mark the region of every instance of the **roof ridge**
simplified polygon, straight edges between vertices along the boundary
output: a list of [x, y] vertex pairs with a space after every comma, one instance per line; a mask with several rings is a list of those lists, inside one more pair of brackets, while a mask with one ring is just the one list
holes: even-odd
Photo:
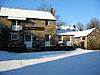
[[19, 16], [19, 17], [32, 18], [43, 19], [56, 20], [56, 19], [52, 14], [52, 13], [46, 11], [32, 10], [23, 9], [11, 8], [1, 7], [0, 16], [15, 16], [15, 17]]
[[27, 12], [27, 10], [31, 11], [35, 11], [46, 12], [51, 13], [48, 11], [38, 10], [34, 9], [22, 8], [14, 8], [4, 7], [0, 7], [2, 10], [2, 8], [9, 9], [21, 10], [26, 10]]

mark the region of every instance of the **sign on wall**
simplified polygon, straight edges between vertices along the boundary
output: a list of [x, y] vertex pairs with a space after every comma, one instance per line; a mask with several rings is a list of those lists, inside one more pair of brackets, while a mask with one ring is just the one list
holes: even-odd
[[25, 30], [42, 30], [43, 32], [44, 28], [45, 27], [25, 27]]

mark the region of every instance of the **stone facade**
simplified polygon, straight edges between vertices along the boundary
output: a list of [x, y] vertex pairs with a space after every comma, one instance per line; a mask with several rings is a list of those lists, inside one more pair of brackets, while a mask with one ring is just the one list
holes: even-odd
[[[33, 46], [31, 47], [35, 46], [40, 43], [42, 46], [42, 47], [45, 46], [45, 35], [50, 35], [50, 41], [51, 39], [50, 44], [53, 45], [55, 44], [51, 42], [55, 42], [53, 41], [52, 40], [53, 36], [57, 35], [56, 34], [56, 21], [54, 20], [49, 20], [35, 19], [28, 19], [24, 21], [20, 20], [21, 22], [20, 26], [22, 27], [22, 30], [17, 31], [13, 31], [12, 28], [13, 24], [12, 26], [12, 21], [14, 20], [10, 20], [6, 18], [8, 17], [0, 17], [0, 23], [3, 23], [1, 24], [0, 24], [1, 26], [6, 28], [8, 32], [9, 33], [3, 36], [2, 36], [3, 38], [4, 36], [8, 41], [9, 42], [5, 41], [8, 45], [8, 47], [15, 47], [19, 45], [17, 44], [24, 44], [24, 35], [27, 34], [31, 34], [33, 39], [34, 36], [36, 38], [35, 43], [33, 40], [32, 44]], [[18, 34], [18, 39], [16, 40], [12, 40], [11, 38], [13, 37], [11, 35], [13, 34]], [[8, 40], [8, 37], [10, 38]], [[47, 21], [47, 26], [46, 24]], [[6, 36], [7, 36], [8, 36], [7, 38]]]
[[93, 50], [97, 49], [100, 49], [100, 31], [97, 29], [95, 29], [91, 34], [87, 36], [87, 49], [95, 49]]
[[100, 49], [100, 39], [99, 41], [100, 35], [100, 31], [96, 29], [94, 31], [89, 34], [90, 35], [83, 37], [79, 37], [81, 38], [80, 43], [81, 48], [87, 49], [91, 49], [89, 50], [93, 49], [95, 50], [96, 49]]
[[[49, 20], [41, 20], [35, 19], [31, 19], [30, 19], [32, 23], [33, 21], [33, 24], [27, 23], [25, 23], [25, 32], [24, 30], [25, 34], [30, 34], [34, 37], [36, 37], [36, 39], [34, 43], [33, 41], [33, 46], [36, 46], [36, 44], [41, 44], [42, 46], [46, 45], [44, 44], [45, 42], [45, 35], [50, 35], [51, 39], [50, 37], [51, 42], [50, 41], [51, 45], [55, 45], [51, 43], [54, 42], [51, 40], [52, 38], [56, 33], [56, 21]], [[48, 25], [46, 25], [46, 21], [48, 22]], [[27, 29], [29, 27], [32, 29]]]
[[6, 18], [8, 17], [0, 17], [0, 47], [8, 47], [8, 43], [10, 38], [9, 35], [10, 30], [11, 26], [11, 21]]

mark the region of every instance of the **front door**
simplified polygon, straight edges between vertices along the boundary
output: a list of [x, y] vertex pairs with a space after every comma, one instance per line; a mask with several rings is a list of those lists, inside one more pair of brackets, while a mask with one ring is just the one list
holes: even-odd
[[84, 44], [84, 42], [81, 42], [81, 48], [84, 49], [85, 49]]
[[31, 49], [32, 47], [32, 35], [30, 34], [26, 34], [24, 37], [24, 42], [26, 46], [27, 49]]

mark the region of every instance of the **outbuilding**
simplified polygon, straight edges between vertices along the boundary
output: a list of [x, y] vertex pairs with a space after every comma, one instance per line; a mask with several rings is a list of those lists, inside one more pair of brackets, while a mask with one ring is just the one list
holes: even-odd
[[79, 46], [84, 49], [99, 49], [100, 42], [99, 37], [100, 39], [100, 31], [95, 28], [91, 28], [93, 29], [90, 29], [82, 31], [70, 31], [66, 30], [63, 32], [57, 32], [58, 40], [59, 38], [58, 44], [61, 40], [66, 46], [76, 46], [74, 45]]

